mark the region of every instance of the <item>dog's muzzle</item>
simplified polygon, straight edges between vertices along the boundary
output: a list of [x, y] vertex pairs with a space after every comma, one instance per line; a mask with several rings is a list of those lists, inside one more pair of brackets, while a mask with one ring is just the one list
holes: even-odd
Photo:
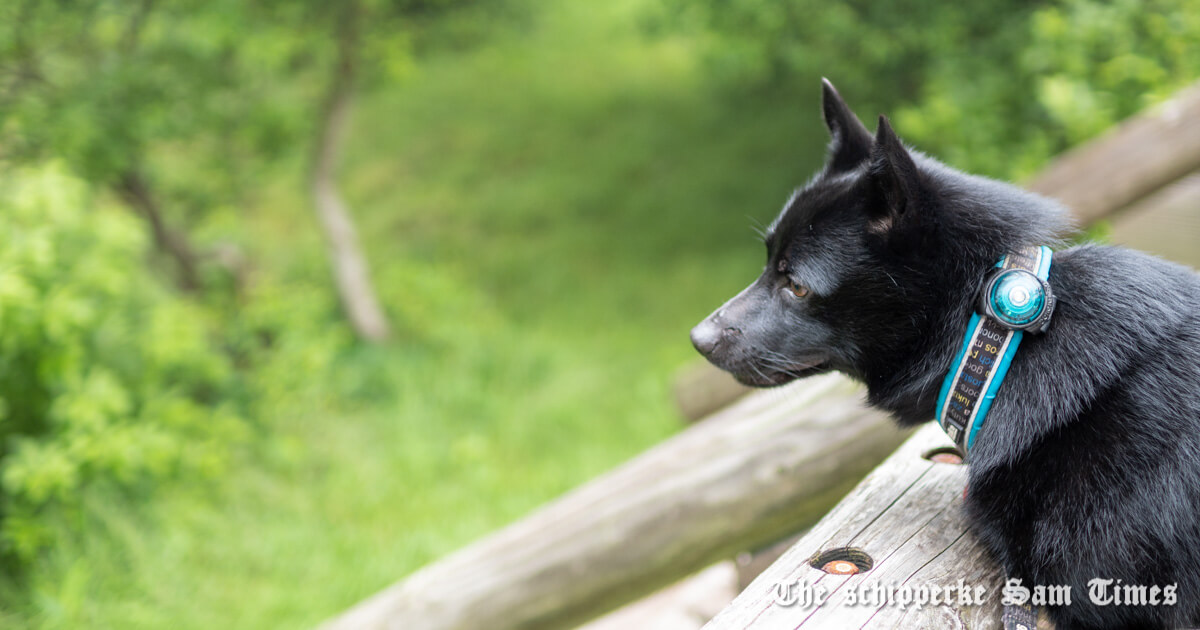
[[696, 350], [706, 357], [710, 357], [727, 337], [738, 332], [736, 328], [723, 326], [718, 320], [718, 313], [702, 321], [691, 330], [690, 336], [692, 343]]

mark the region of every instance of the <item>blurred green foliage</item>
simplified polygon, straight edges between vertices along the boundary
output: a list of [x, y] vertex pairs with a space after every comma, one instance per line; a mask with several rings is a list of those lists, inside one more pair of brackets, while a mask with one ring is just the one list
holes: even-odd
[[91, 483], [111, 483], [128, 490], [145, 490], [167, 476], [213, 477], [225, 471], [231, 445], [248, 437], [231, 360], [217, 348], [204, 312], [159, 286], [145, 266], [142, 229], [133, 218], [97, 204], [83, 182], [63, 174], [61, 167], [13, 170], [0, 176], [0, 330], [0, 459], [2, 508], [0, 512], [0, 550], [23, 561], [56, 542], [45, 522], [78, 508], [79, 492]]
[[[0, 87], [0, 132], [7, 161], [61, 160], [73, 172], [98, 185], [115, 185], [125, 173], [141, 169], [162, 193], [174, 219], [181, 222], [230, 200], [233, 193], [249, 188], [257, 167], [291, 149], [307, 131], [312, 87], [290, 79], [308, 67], [296, 52], [303, 36], [285, 3], [276, 8], [234, 1], [115, 2], [104, 0], [45, 2], [23, 1], [6, 2], [0, 10], [0, 60], [6, 69]], [[319, 50], [324, 40], [315, 37], [303, 46]]]
[[670, 0], [660, 17], [712, 32], [711, 63], [713, 70], [740, 86], [780, 82], [813, 83], [818, 75], [830, 77], [871, 128], [877, 112], [888, 113], [905, 139], [959, 167], [997, 177], [1021, 179], [1035, 172], [1048, 158], [1168, 96], [1200, 75], [1200, 19], [1190, 0], [1058, 0], [1047, 2], [1004, 0], [981, 3], [949, 3], [925, 0], [897, 2], [794, 0], [708, 0], [700, 3]]
[[[364, 25], [358, 36], [361, 81], [369, 86], [410, 74], [416, 54], [484, 39], [485, 26], [501, 17], [516, 21], [508, 3], [479, 3], [474, 0], [348, 0], [344, 2], [301, 1], [173, 0], [168, 2], [103, 0], [42, 1], [16, 0], [0, 4], [0, 158], [13, 163], [34, 163], [53, 158], [93, 185], [107, 187], [126, 197], [137, 213], [149, 214], [179, 236], [199, 267], [211, 267], [212, 258], [202, 255], [209, 246], [226, 244], [220, 228], [224, 213], [253, 201], [267, 168], [288, 156], [309, 153], [328, 78], [334, 74], [338, 14], [353, 10]], [[220, 280], [220, 270], [180, 270], [184, 286]]]
[[[392, 346], [362, 347], [342, 321], [317, 228], [308, 213], [303, 176], [315, 116], [333, 56], [331, 4], [316, 2], [25, 0], [0, 5], [0, 363], [0, 535], [21, 580], [0, 576], [0, 627], [295, 627], [314, 623], [647, 447], [678, 428], [669, 393], [670, 371], [693, 358], [686, 329], [758, 272], [762, 249], [752, 233], [822, 159], [818, 76], [829, 76], [870, 126], [875, 112], [891, 112], [905, 138], [958, 166], [1006, 177], [1027, 176], [1056, 151], [1085, 139], [1200, 75], [1200, 25], [1181, 0], [958, 3], [640, 0], [500, 3], [366, 0], [361, 104], [340, 174], [397, 337]], [[206, 252], [230, 245], [247, 260], [236, 283], [210, 262], [202, 291], [183, 296], [163, 284], [145, 227], [108, 192], [130, 166], [141, 170], [171, 220]]]
[[1067, 0], [1038, 8], [1025, 19], [996, 33], [994, 41], [1008, 44], [981, 55], [961, 55], [937, 65], [914, 104], [896, 111], [896, 120], [914, 142], [962, 167], [994, 176], [1020, 179], [1030, 176], [1053, 155], [1094, 136], [1148, 106], [1161, 101], [1200, 76], [1200, 48], [1184, 43], [1200, 41], [1200, 12], [1187, 0]]

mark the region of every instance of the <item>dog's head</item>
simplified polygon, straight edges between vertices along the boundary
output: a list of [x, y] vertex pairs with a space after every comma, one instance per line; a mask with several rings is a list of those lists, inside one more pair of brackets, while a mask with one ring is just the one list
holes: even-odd
[[909, 258], [923, 246], [931, 215], [920, 211], [937, 192], [929, 185], [929, 175], [919, 168], [883, 116], [874, 137], [854, 115], [831, 84], [824, 81], [823, 115], [832, 137], [824, 169], [790, 198], [766, 235], [767, 262], [759, 278], [700, 323], [690, 333], [695, 348], [717, 366], [734, 374], [740, 382], [755, 386], [773, 386], [833, 368], [856, 375], [863, 359], [865, 338], [890, 335], [886, 329], [897, 316], [910, 317], [892, 310], [904, 293], [882, 258]]

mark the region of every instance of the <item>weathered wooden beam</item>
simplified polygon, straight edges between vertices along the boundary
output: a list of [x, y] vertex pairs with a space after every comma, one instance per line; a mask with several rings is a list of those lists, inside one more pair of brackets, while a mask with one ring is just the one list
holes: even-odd
[[620, 630], [641, 629], [664, 630], [698, 630], [725, 607], [739, 593], [737, 570], [734, 561], [727, 560], [707, 568], [679, 582], [580, 626], [577, 630]]
[[1130, 205], [1112, 220], [1111, 238], [1114, 243], [1131, 247], [1200, 269], [1200, 250], [1195, 246], [1200, 240], [1200, 215], [1197, 211], [1200, 206], [1200, 172], [1195, 172]]
[[738, 552], [776, 540], [820, 518], [863, 475], [901, 443], [905, 435], [888, 418], [861, 405], [859, 388], [842, 376], [826, 375], [774, 390], [759, 391], [527, 517], [423, 569], [329, 623], [329, 629], [398, 628], [409, 630], [559, 628], [583, 621]]
[[1200, 82], [1179, 93], [1168, 101], [1145, 111], [1119, 125], [1109, 132], [1058, 157], [1027, 185], [1031, 190], [1059, 199], [1071, 208], [1082, 224], [1088, 224], [1111, 214], [1200, 168]]
[[[904, 628], [965, 628], [971, 630], [1000, 628], [1000, 598], [1003, 576], [968, 530], [960, 509], [967, 472], [963, 465], [932, 462], [924, 456], [936, 449], [953, 447], [939, 427], [930, 423], [921, 429], [858, 485], [837, 507], [751, 584], [726, 609], [705, 626], [705, 630], [761, 630], [817, 628]], [[860, 573], [847, 575], [825, 573], [822, 555], [845, 547], [863, 553], [872, 567]], [[982, 587], [986, 596], [981, 605], [964, 605], [958, 596], [946, 603], [943, 588], [957, 587], [961, 579], [966, 587]], [[899, 605], [910, 594], [914, 598], [939, 588], [939, 605]], [[893, 603], [863, 603], [862, 593], [893, 593]], [[799, 599], [806, 587], [810, 593], [823, 592], [824, 603], [807, 605]]]
[[702, 419], [718, 411], [751, 391], [750, 387], [738, 383], [730, 374], [718, 369], [698, 356], [698, 360], [685, 366], [678, 371], [673, 379], [672, 390], [676, 405], [685, 419], [690, 422]]

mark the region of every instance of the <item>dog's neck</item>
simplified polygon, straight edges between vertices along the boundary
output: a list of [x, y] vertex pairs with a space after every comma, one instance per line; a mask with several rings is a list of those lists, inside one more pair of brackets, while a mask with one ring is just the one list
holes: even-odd
[[[1002, 255], [1026, 245], [1057, 244], [1057, 236], [1066, 227], [1065, 212], [1054, 202], [1006, 184], [953, 172], [931, 161], [923, 161], [922, 169], [934, 168], [932, 181], [940, 186], [943, 197], [954, 196], [953, 202], [922, 210], [941, 213], [933, 223], [939, 227], [929, 250], [899, 260], [882, 254], [872, 284], [879, 299], [896, 307], [895, 328], [884, 336], [875, 331], [860, 336], [868, 346], [860, 346], [858, 361], [849, 372], [868, 385], [868, 402], [892, 413], [902, 425], [913, 425], [932, 419], [941, 384], [960, 346], [982, 281]], [[958, 208], [953, 214], [943, 208]]]
[[[863, 335], [871, 340], [859, 348], [859, 360], [852, 374], [868, 386], [868, 403], [891, 412], [902, 425], [914, 425], [932, 419], [941, 383], [957, 350], [971, 315], [979, 281], [991, 265], [981, 259], [958, 265], [960, 273], [940, 277], [941, 286], [924, 283], [924, 290], [919, 292], [902, 287], [922, 286], [920, 282], [902, 273], [889, 272], [901, 287], [884, 299], [894, 298], [893, 304], [900, 306], [896, 313], [896, 327], [887, 335]], [[911, 275], [913, 269], [904, 269]]]

